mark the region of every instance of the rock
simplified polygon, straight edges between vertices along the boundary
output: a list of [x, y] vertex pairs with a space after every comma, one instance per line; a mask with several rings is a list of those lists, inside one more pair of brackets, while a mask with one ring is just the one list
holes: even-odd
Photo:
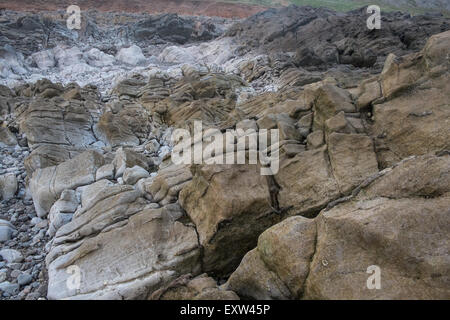
[[1, 292], [2, 290], [4, 297], [6, 293], [6, 297], [15, 295], [19, 293], [19, 285], [17, 284], [13, 284], [7, 281], [4, 282], [0, 283], [0, 290]]
[[193, 63], [196, 61], [195, 60], [194, 56], [190, 54], [187, 50], [181, 47], [175, 46], [169, 46], [164, 49], [159, 56], [159, 59], [164, 62], [171, 63], [181, 64], [182, 63]]
[[333, 173], [329, 165], [328, 155], [325, 146], [318, 149], [306, 151], [298, 154], [294, 158], [281, 157], [279, 173], [275, 175], [275, 179], [281, 188], [278, 195], [279, 207], [289, 209], [297, 215], [315, 216], [321, 208], [331, 201], [339, 197], [340, 193], [337, 183], [333, 177]]
[[145, 150], [150, 153], [157, 153], [160, 148], [160, 145], [158, 141], [154, 139], [153, 139], [145, 145]]
[[158, 174], [154, 179], [149, 179], [149, 181], [144, 181], [143, 188], [152, 198], [154, 202], [157, 202], [163, 205], [166, 204], [176, 202], [178, 198], [179, 193], [182, 189], [192, 178], [192, 174], [189, 167], [181, 165], [171, 165], [161, 169]]
[[[73, 147], [86, 147], [97, 141], [92, 130], [94, 124], [94, 120], [97, 116], [97, 109], [98, 105], [94, 103], [82, 103], [71, 100], [70, 102], [57, 100], [48, 101], [48, 100], [37, 99], [32, 102], [20, 116], [20, 129], [27, 137], [30, 146], [46, 144], [72, 146]], [[51, 96], [56, 96], [61, 93], [54, 91]], [[43, 85], [48, 86], [52, 86], [51, 82]]]
[[32, 59], [39, 69], [44, 70], [55, 67], [56, 63], [55, 61], [55, 57], [52, 50], [45, 50], [43, 51], [37, 52], [31, 55]]
[[140, 139], [144, 140], [148, 137], [151, 127], [150, 117], [148, 111], [138, 104], [125, 104], [119, 112], [115, 113], [111, 112], [105, 112], [101, 117], [94, 129], [96, 133], [106, 145], [117, 146], [136, 146], [140, 144]]
[[99, 168], [96, 173], [96, 181], [99, 181], [103, 179], [114, 179], [114, 166], [111, 162], [111, 164], [107, 164]]
[[13, 146], [17, 145], [17, 140], [14, 134], [10, 132], [11, 131], [7, 128], [1, 127], [0, 125], [0, 148], [10, 147]]
[[46, 216], [52, 206], [56, 201], [64, 190], [69, 189], [74, 189], [80, 186], [86, 185], [95, 181], [96, 170], [104, 164], [104, 159], [102, 155], [95, 151], [87, 151], [74, 158], [60, 164], [61, 165], [36, 170], [33, 175], [30, 182], [30, 189], [37, 214], [41, 217]]
[[21, 253], [19, 251], [12, 249], [4, 249], [0, 250], [0, 256], [8, 263], [19, 263], [23, 261], [23, 257]]
[[145, 156], [135, 152], [129, 149], [125, 149], [121, 147], [116, 152], [115, 158], [112, 163], [115, 169], [115, 178], [122, 177], [126, 168], [131, 168], [135, 166], [139, 166], [148, 171], [150, 168], [149, 166], [150, 160], [145, 157]]
[[82, 53], [78, 47], [69, 47], [62, 45], [60, 45], [53, 49], [55, 58], [57, 62], [58, 67], [62, 68], [72, 66], [78, 64], [80, 64], [82, 60]]
[[14, 173], [9, 173], [0, 176], [0, 195], [2, 200], [8, 200], [12, 199], [15, 195], [17, 191], [18, 187], [18, 184], [16, 176]]
[[133, 185], [140, 179], [149, 177], [150, 175], [146, 170], [141, 167], [137, 166], [133, 166], [135, 167], [125, 169], [125, 170], [123, 174], [123, 180], [125, 184]]
[[308, 113], [299, 119], [297, 123], [297, 127], [298, 127], [300, 134], [303, 138], [306, 138], [309, 134], [311, 130], [312, 126], [313, 117], [313, 113]]
[[218, 165], [210, 166], [204, 165], [195, 168], [193, 180], [182, 189], [179, 196], [179, 202], [196, 226], [200, 242], [204, 249], [203, 254], [203, 270], [210, 274], [225, 275], [233, 270], [238, 265], [240, 260], [249, 250], [255, 246], [258, 235], [271, 225], [277, 222], [278, 216], [275, 212], [277, 204], [271, 202], [271, 189], [266, 178], [260, 175], [260, 168], [255, 165]]
[[33, 279], [33, 277], [29, 274], [25, 273], [21, 273], [18, 277], [17, 279], [17, 283], [21, 286], [27, 285], [31, 283]]
[[[370, 79], [361, 83], [359, 90], [360, 90], [360, 93], [358, 97], [356, 105], [359, 110], [366, 108], [373, 102], [378, 99], [382, 97], [382, 92], [380, 84], [377, 80]], [[390, 58], [388, 57], [388, 59], [392, 59]]]
[[346, 133], [350, 134], [352, 133], [356, 133], [356, 131], [350, 123], [345, 116], [345, 113], [342, 111], [338, 113], [338, 114], [331, 118], [325, 121], [325, 130], [328, 135], [333, 132], [340, 133]]
[[48, 167], [55, 166], [78, 155], [84, 151], [84, 148], [75, 148], [69, 147], [62, 145], [51, 145], [46, 144], [40, 145], [35, 149], [25, 158], [24, 163], [27, 173], [27, 175], [31, 177], [33, 173], [36, 169], [42, 169]]
[[308, 149], [317, 149], [319, 148], [325, 143], [324, 138], [324, 132], [321, 130], [316, 130], [307, 136], [307, 143]]
[[72, 220], [73, 214], [77, 209], [80, 201], [79, 200], [76, 191], [72, 190], [64, 190], [61, 194], [59, 200], [54, 203], [50, 210], [48, 218], [49, 222], [49, 226], [48, 233], [50, 236], [54, 236], [57, 230], [62, 226], [68, 223]]
[[128, 48], [124, 48], [120, 49], [115, 58], [123, 63], [124, 63], [132, 65], [137, 65], [145, 63], [146, 59], [142, 52], [142, 51], [140, 47], [136, 45], [132, 45], [132, 46]]
[[[316, 253], [312, 262], [310, 274], [306, 287], [306, 298], [311, 299], [323, 298], [334, 299], [441, 299], [449, 296], [446, 273], [448, 254], [442, 246], [447, 240], [448, 216], [446, 212], [448, 205], [448, 183], [448, 175], [443, 175], [439, 168], [448, 164], [449, 160], [447, 155], [444, 160], [433, 157], [420, 158], [407, 161], [390, 171], [367, 187], [367, 197], [362, 193], [357, 199], [340, 204], [318, 217], [318, 239]], [[373, 265], [380, 266], [382, 290], [368, 290], [365, 285], [368, 277], [366, 270]], [[400, 175], [414, 177], [410, 180], [394, 180], [403, 185], [401, 190], [389, 184]], [[435, 188], [427, 190], [427, 186], [433, 185], [432, 181], [439, 182]], [[440, 196], [427, 199], [430, 192]], [[398, 195], [394, 198], [386, 197], [390, 192]], [[410, 261], [419, 261], [411, 269]], [[414, 194], [421, 194], [418, 198], [409, 198]], [[423, 168], [432, 164], [435, 166]], [[383, 188], [390, 190], [386, 192]]]
[[285, 153], [284, 154], [288, 157], [293, 157], [299, 153], [305, 151], [306, 149], [306, 147], [305, 146], [301, 144], [290, 143], [286, 143], [281, 146], [281, 154]]
[[[183, 274], [198, 274], [200, 270], [200, 249], [194, 228], [181, 222], [182, 212], [178, 206], [174, 205], [158, 209], [146, 209], [146, 204], [142, 200], [136, 201], [139, 193], [123, 185], [126, 191], [97, 202], [81, 214], [76, 214], [73, 220], [58, 230], [53, 247], [47, 257], [49, 277], [48, 299], [141, 299]], [[80, 288], [68, 288], [66, 284], [69, 275], [65, 269], [72, 264], [78, 266], [81, 273]], [[73, 246], [70, 239], [82, 240], [81, 246]], [[102, 229], [109, 232], [98, 232]]]
[[208, 21], [196, 21], [189, 17], [183, 17], [173, 13], [168, 13], [149, 17], [148, 17], [136, 23], [133, 27], [133, 31], [134, 39], [138, 41], [151, 40], [155, 38], [164, 40], [173, 43], [184, 44], [191, 41], [210, 40], [221, 34], [220, 28], [216, 28], [215, 24]]
[[115, 60], [114, 56], [105, 53], [96, 48], [92, 48], [84, 54], [85, 59], [87, 60], [88, 64], [93, 66], [96, 67], [100, 67], [109, 66], [114, 64]]
[[[427, 155], [405, 159], [395, 166], [375, 174], [359, 186], [351, 195], [332, 203], [313, 220], [297, 217], [291, 217], [265, 231], [259, 238], [257, 247], [246, 255], [237, 269], [230, 277], [224, 288], [237, 292], [241, 297], [259, 299], [441, 299], [450, 295], [447, 284], [448, 252], [444, 244], [448, 241], [448, 217], [450, 156]], [[381, 290], [369, 289], [367, 285], [373, 266], [380, 268]]]
[[178, 278], [173, 281], [165, 287], [158, 290], [151, 295], [149, 299], [152, 300], [239, 300], [239, 297], [234, 292], [227, 290], [223, 290], [217, 286], [217, 282], [206, 274], [202, 274], [194, 278], [190, 275], [185, 275]]
[[372, 140], [368, 136], [356, 134], [348, 134], [332, 133], [328, 138], [328, 151], [331, 165], [334, 177], [339, 186], [341, 193], [346, 193], [371, 176], [378, 172], [378, 164]]
[[15, 230], [14, 226], [9, 222], [5, 220], [1, 219], [0, 220], [0, 242], [4, 242], [10, 240], [12, 235]]
[[301, 217], [291, 217], [270, 228], [260, 235], [257, 247], [246, 255], [239, 266], [233, 273], [228, 280], [225, 287], [236, 292], [242, 297], [262, 300], [275, 299], [298, 299], [302, 297], [305, 282], [309, 273], [309, 264], [315, 252], [316, 232], [315, 221]]
[[341, 111], [348, 112], [355, 112], [356, 110], [355, 106], [352, 103], [350, 95], [347, 91], [338, 87], [329, 84], [325, 84], [317, 90], [316, 95], [317, 97], [314, 103], [314, 115], [313, 126], [314, 130], [323, 130], [324, 128], [325, 121], [332, 117]]
[[[445, 32], [431, 38], [422, 52], [396, 59], [392, 58], [386, 61], [385, 69], [380, 77], [383, 90], [384, 102], [375, 105], [373, 109], [374, 122], [372, 128], [378, 156], [382, 168], [388, 167], [406, 157], [413, 155], [420, 155], [450, 149], [450, 127], [441, 119], [447, 119], [450, 114], [450, 109], [446, 107], [450, 97], [450, 84], [448, 80], [449, 61], [445, 62], [445, 57], [448, 52], [441, 44], [450, 42], [450, 32]], [[405, 90], [409, 90], [407, 94], [402, 94]]]

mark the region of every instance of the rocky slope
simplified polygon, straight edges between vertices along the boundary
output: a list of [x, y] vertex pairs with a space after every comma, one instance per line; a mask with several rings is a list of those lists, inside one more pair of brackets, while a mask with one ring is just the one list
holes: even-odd
[[[181, 15], [212, 16], [228, 18], [245, 18], [268, 8], [266, 6], [253, 4], [249, 5], [244, 3], [224, 1], [208, 0], [116, 0], [102, 0], [98, 1], [85, 0], [77, 1], [77, 5], [83, 10], [92, 10], [118, 12], [151, 13], [149, 14], [172, 13], [176, 13]], [[68, 0], [49, 1], [35, 0], [30, 1], [18, 0], [15, 1], [3, 0], [0, 8], [5, 9], [23, 11], [45, 11], [64, 10], [75, 3]]]
[[[82, 31], [68, 31], [59, 13], [31, 14], [3, 11], [1, 18], [1, 82], [7, 86], [0, 86], [0, 189], [1, 193], [0, 240], [0, 288], [3, 298], [13, 299], [323, 299], [450, 299], [449, 261], [450, 155], [450, 70], [450, 23], [445, 17], [412, 16], [396, 13], [386, 14], [382, 30], [366, 30], [364, 9], [341, 14], [324, 9], [290, 7], [265, 11], [240, 22], [216, 18], [86, 12]], [[176, 165], [171, 161], [172, 133], [176, 128], [192, 129], [195, 120], [202, 120], [203, 129], [279, 129], [280, 167], [272, 176], [261, 176], [261, 164], [208, 164]], [[367, 289], [367, 268], [374, 265], [381, 267], [382, 290]], [[80, 285], [73, 285], [73, 269], [80, 271]]]

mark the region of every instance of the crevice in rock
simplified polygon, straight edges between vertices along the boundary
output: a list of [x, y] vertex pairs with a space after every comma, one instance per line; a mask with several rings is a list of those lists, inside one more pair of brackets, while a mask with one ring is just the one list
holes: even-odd
[[315, 228], [314, 248], [312, 255], [311, 255], [309, 260], [308, 271], [306, 275], [305, 279], [302, 285], [302, 290], [301, 294], [299, 298], [301, 301], [305, 296], [306, 292], [306, 288], [309, 277], [311, 273], [311, 269], [313, 262], [314, 259], [317, 252], [318, 240], [318, 232], [319, 232], [317, 224], [317, 220], [314, 220]]

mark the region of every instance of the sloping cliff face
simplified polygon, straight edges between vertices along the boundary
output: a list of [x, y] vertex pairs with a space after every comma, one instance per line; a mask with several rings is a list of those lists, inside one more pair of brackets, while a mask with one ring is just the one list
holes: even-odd
[[[93, 299], [426, 299], [450, 298], [449, 268], [450, 170], [450, 69], [450, 28], [448, 19], [387, 14], [380, 30], [366, 30], [364, 10], [341, 15], [324, 9], [294, 8], [270, 10], [234, 24], [229, 21], [196, 17], [123, 15], [91, 13], [82, 31], [68, 32], [61, 19], [7, 12], [2, 17], [2, 81], [14, 88], [0, 87], [1, 215], [2, 296], [6, 298]], [[171, 156], [173, 130], [183, 128], [193, 133], [194, 121], [202, 121], [203, 129], [279, 130], [279, 168], [268, 176], [261, 176], [262, 164], [175, 164]], [[381, 270], [381, 290], [367, 288], [368, 268], [375, 266]], [[49, 45], [41, 47], [42, 34], [24, 26], [31, 24], [45, 29]], [[206, 161], [231, 151], [225, 148], [213, 154], [203, 152]], [[108, 20], [121, 21], [108, 29]], [[29, 37], [29, 47], [21, 37]]]

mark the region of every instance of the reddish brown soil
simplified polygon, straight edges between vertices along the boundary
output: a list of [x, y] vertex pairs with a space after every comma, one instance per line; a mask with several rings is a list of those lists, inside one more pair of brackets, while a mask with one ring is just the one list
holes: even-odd
[[56, 0], [52, 1], [40, 0], [1, 0], [0, 7], [1, 8], [19, 11], [45, 11], [64, 10], [70, 5], [78, 5], [83, 10], [95, 9], [101, 11], [129, 12], [144, 13], [177, 13], [181, 15], [192, 15], [215, 16], [229, 18], [244, 18], [268, 8], [263, 6], [239, 4], [215, 1], [207, 0]]

